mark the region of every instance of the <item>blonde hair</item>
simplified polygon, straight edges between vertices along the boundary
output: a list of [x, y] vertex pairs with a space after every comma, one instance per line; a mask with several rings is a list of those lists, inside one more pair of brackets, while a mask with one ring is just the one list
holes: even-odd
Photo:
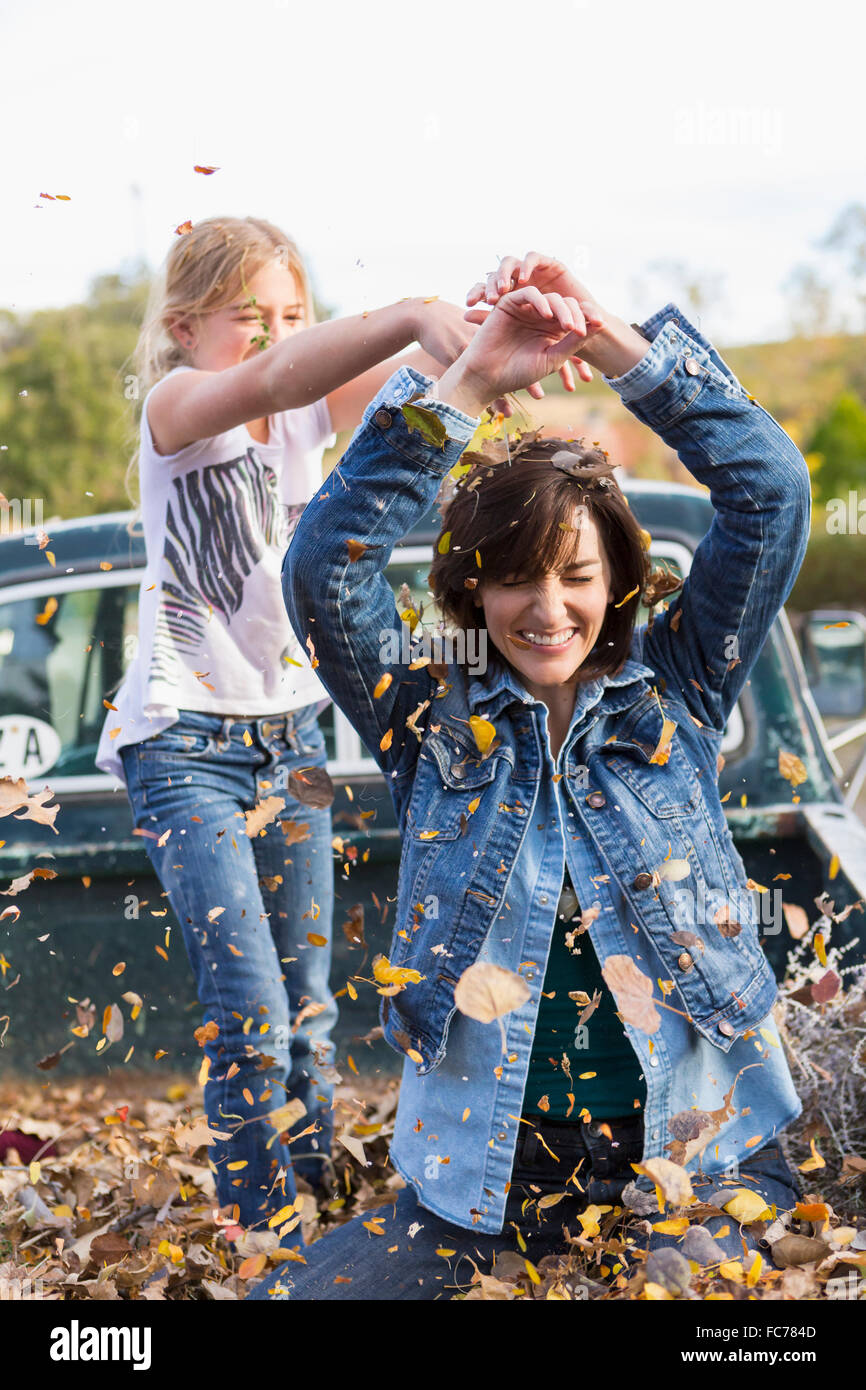
[[[315, 322], [313, 296], [307, 272], [296, 243], [283, 231], [265, 219], [219, 217], [202, 220], [176, 239], [151, 286], [145, 317], [132, 360], [141, 398], [170, 371], [181, 365], [192, 365], [190, 352], [172, 335], [171, 326], [186, 318], [204, 316], [249, 295], [247, 282], [275, 259], [293, 274], [300, 290], [307, 326]], [[127, 471], [127, 490], [132, 498], [130, 483], [139, 463], [137, 448]]]

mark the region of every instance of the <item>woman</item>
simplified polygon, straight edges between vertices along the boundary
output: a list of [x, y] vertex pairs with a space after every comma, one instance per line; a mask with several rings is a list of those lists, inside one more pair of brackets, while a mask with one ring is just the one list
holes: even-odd
[[[801, 1110], [770, 1013], [777, 987], [758, 940], [756, 912], [715, 785], [724, 725], [802, 562], [809, 525], [809, 474], [799, 452], [674, 304], [636, 328], [605, 312], [561, 264], [534, 256], [507, 262], [471, 299], [497, 303], [473, 342], [438, 381], [401, 369], [376, 398], [340, 467], [341, 488], [324, 488], [305, 511], [282, 572], [288, 610], [298, 636], [314, 635], [321, 679], [378, 757], [391, 789], [404, 841], [390, 977], [399, 990], [382, 1000], [386, 1038], [406, 1056], [391, 1157], [408, 1186], [382, 1216], [385, 1239], [371, 1240], [358, 1219], [313, 1244], [304, 1269], [266, 1280], [253, 1296], [427, 1298], [472, 1275], [463, 1254], [478, 1264], [517, 1242], [532, 1261], [558, 1247], [562, 1225], [587, 1208], [620, 1206], [635, 1163], [665, 1157], [687, 1169], [696, 1195], [722, 1206], [742, 1187], [785, 1209], [798, 1194], [775, 1137]], [[424, 667], [383, 670], [381, 638], [400, 622], [383, 572], [393, 546], [427, 510], [493, 398], [555, 370], [570, 356], [601, 371], [629, 409], [667, 442], [711, 493], [716, 513], [676, 603], [635, 632], [638, 597], [647, 586], [646, 543], [599, 452], [562, 441], [532, 442], [501, 464], [476, 459], [447, 506], [430, 585], [451, 624], [483, 623], [491, 660], [479, 677], [450, 662], [444, 680]], [[737, 1216], [726, 1214], [689, 1239], [696, 1258], [743, 1256]], [[626, 1194], [631, 1209], [657, 1223], [652, 1180], [643, 1174]], [[479, 1009], [464, 993], [480, 967], [487, 995]], [[683, 930], [683, 883], [693, 890], [691, 920]], [[589, 1035], [559, 1049], [578, 1019]], [[654, 1231], [651, 1245], [673, 1244], [677, 1237]], [[438, 901], [435, 919], [420, 910], [431, 894]]]

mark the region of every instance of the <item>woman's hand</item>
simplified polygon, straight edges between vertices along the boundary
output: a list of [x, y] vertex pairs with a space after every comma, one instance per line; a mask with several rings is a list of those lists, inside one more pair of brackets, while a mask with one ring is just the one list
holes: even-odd
[[[528, 285], [534, 286], [546, 296], [555, 295], [575, 302], [578, 310], [577, 320], [585, 329], [584, 345], [604, 328], [607, 318], [606, 313], [590, 292], [562, 262], [538, 252], [530, 252], [522, 260], [512, 256], [503, 257], [497, 270], [471, 288], [465, 301], [472, 307], [482, 301], [495, 306], [505, 294]], [[565, 388], [572, 391], [576, 389], [569, 361], [558, 370]], [[576, 356], [571, 359], [577, 367], [580, 378], [585, 381], [592, 380], [592, 372], [582, 357]], [[465, 316], [470, 323], [481, 323], [483, 311], [474, 309]], [[537, 397], [541, 393], [529, 391]]]
[[540, 378], [560, 369], [572, 358], [585, 340], [588, 332], [585, 317], [576, 299], [555, 293], [544, 294], [534, 286], [527, 286], [499, 296], [495, 309], [482, 316], [481, 326], [470, 344], [439, 381], [439, 397], [471, 415], [478, 415], [496, 398], [538, 382]]

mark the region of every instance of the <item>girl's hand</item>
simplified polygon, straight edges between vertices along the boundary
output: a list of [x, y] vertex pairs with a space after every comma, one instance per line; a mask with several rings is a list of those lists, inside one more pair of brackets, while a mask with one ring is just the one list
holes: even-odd
[[[503, 257], [497, 270], [472, 287], [466, 297], [467, 304], [473, 306], [483, 301], [495, 306], [505, 294], [528, 285], [534, 286], [546, 295], [553, 294], [575, 301], [580, 315], [578, 321], [586, 329], [584, 344], [604, 328], [606, 321], [605, 312], [589, 291], [562, 262], [542, 253], [530, 252], [521, 260], [512, 256]], [[566, 361], [559, 373], [567, 391], [575, 389], [570, 363]], [[580, 356], [570, 359], [576, 364], [580, 378], [585, 381], [592, 380], [592, 371]], [[481, 323], [481, 309], [466, 314], [467, 321]], [[537, 398], [540, 392], [530, 391]]]
[[482, 317], [481, 327], [471, 343], [440, 380], [440, 398], [473, 415], [478, 415], [493, 399], [538, 382], [540, 378], [563, 367], [585, 340], [588, 332], [585, 317], [576, 299], [555, 293], [543, 294], [535, 286], [526, 286], [501, 296], [493, 310]]
[[448, 368], [470, 344], [477, 330], [467, 321], [464, 313], [458, 306], [437, 299], [427, 302], [420, 300], [412, 301], [412, 322], [415, 339], [423, 350], [443, 367]]

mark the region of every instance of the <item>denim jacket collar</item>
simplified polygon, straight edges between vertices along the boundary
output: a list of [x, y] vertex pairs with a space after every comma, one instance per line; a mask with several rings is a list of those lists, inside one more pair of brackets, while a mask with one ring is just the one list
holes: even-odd
[[[533, 698], [504, 660], [496, 659], [483, 675], [470, 677], [467, 681], [467, 700], [472, 712], [495, 718], [505, 707], [514, 702], [534, 704]], [[653, 669], [630, 657], [617, 675], [604, 677], [579, 684], [577, 688], [572, 726], [581, 722], [585, 714], [603, 698], [611, 711], [631, 702], [635, 693], [627, 688], [656, 676]], [[628, 692], [628, 698], [623, 702], [615, 696], [607, 697], [608, 690]]]

